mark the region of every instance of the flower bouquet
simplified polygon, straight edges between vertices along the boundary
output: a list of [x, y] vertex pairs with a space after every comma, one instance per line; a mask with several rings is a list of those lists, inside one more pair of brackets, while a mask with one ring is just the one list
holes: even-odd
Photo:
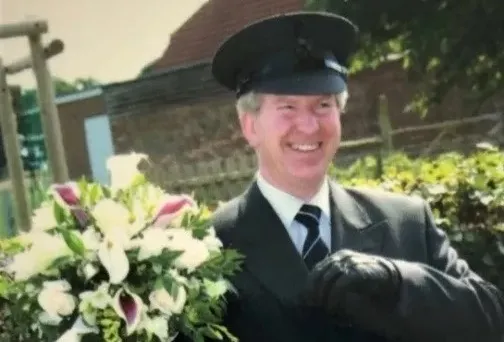
[[2, 268], [0, 280], [0, 294], [6, 304], [2, 319], [11, 321], [13, 330], [8, 332], [12, 341], [172, 341], [179, 333], [196, 342], [211, 339], [234, 338], [221, 323], [225, 305], [225, 293], [231, 289], [228, 279], [240, 268], [241, 255], [232, 249], [225, 249], [210, 223], [210, 211], [204, 206], [199, 206], [191, 196], [168, 194], [147, 180], [137, 167], [145, 155], [133, 154], [113, 156], [107, 163], [111, 178], [110, 186], [84, 181], [55, 184], [50, 187], [48, 198], [34, 211], [32, 231], [17, 236], [11, 244], [10, 259]]

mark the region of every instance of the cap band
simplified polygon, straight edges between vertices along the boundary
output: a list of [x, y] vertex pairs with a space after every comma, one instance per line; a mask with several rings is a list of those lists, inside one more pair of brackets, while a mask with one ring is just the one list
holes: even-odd
[[275, 87], [271, 87], [274, 83], [279, 85], [279, 91], [282, 91], [282, 83], [277, 81], [284, 79], [301, 78], [305, 76], [320, 75], [324, 74], [328, 77], [337, 77], [339, 80], [338, 84], [346, 81], [348, 70], [340, 64], [332, 54], [327, 52], [323, 53], [314, 51], [305, 44], [300, 44], [296, 49], [284, 50], [278, 52], [266, 60], [256, 63], [246, 70], [243, 70], [237, 77], [237, 87], [236, 92], [238, 97], [252, 89], [259, 90], [263, 84], [269, 84], [269, 91], [275, 91]]

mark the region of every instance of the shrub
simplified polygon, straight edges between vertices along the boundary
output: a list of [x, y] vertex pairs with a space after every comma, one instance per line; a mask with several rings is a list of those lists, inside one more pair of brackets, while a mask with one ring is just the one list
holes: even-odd
[[343, 185], [354, 186], [379, 187], [383, 189], [422, 197], [429, 203], [435, 216], [437, 225], [447, 233], [453, 245], [470, 264], [473, 269], [504, 290], [504, 152], [488, 144], [480, 144], [477, 151], [467, 156], [456, 153], [447, 153], [434, 157], [413, 159], [401, 153], [394, 154], [382, 161], [382, 176], [376, 176], [379, 163], [374, 157], [367, 157], [359, 160], [346, 169], [333, 168], [330, 175]]

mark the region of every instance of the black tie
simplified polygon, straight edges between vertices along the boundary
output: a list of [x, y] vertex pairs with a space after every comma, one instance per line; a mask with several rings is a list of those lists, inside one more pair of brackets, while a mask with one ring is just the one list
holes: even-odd
[[303, 247], [302, 255], [307, 267], [311, 270], [315, 264], [327, 256], [329, 252], [328, 248], [321, 238], [319, 227], [319, 222], [321, 213], [321, 209], [317, 206], [304, 204], [295, 217], [295, 219], [307, 228], [308, 233], [305, 241]]

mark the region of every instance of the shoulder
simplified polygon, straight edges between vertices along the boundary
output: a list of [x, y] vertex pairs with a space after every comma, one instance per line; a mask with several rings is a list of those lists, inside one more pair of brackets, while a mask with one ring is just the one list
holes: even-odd
[[430, 210], [426, 201], [419, 196], [393, 192], [378, 188], [354, 187], [342, 187], [342, 190], [362, 208], [366, 211], [373, 215], [389, 218], [394, 217], [408, 220], [421, 221], [425, 221], [426, 210]]
[[222, 238], [228, 235], [236, 224], [240, 215], [239, 214], [242, 200], [244, 195], [240, 195], [220, 204], [217, 208], [212, 215], [212, 224], [217, 234]]

